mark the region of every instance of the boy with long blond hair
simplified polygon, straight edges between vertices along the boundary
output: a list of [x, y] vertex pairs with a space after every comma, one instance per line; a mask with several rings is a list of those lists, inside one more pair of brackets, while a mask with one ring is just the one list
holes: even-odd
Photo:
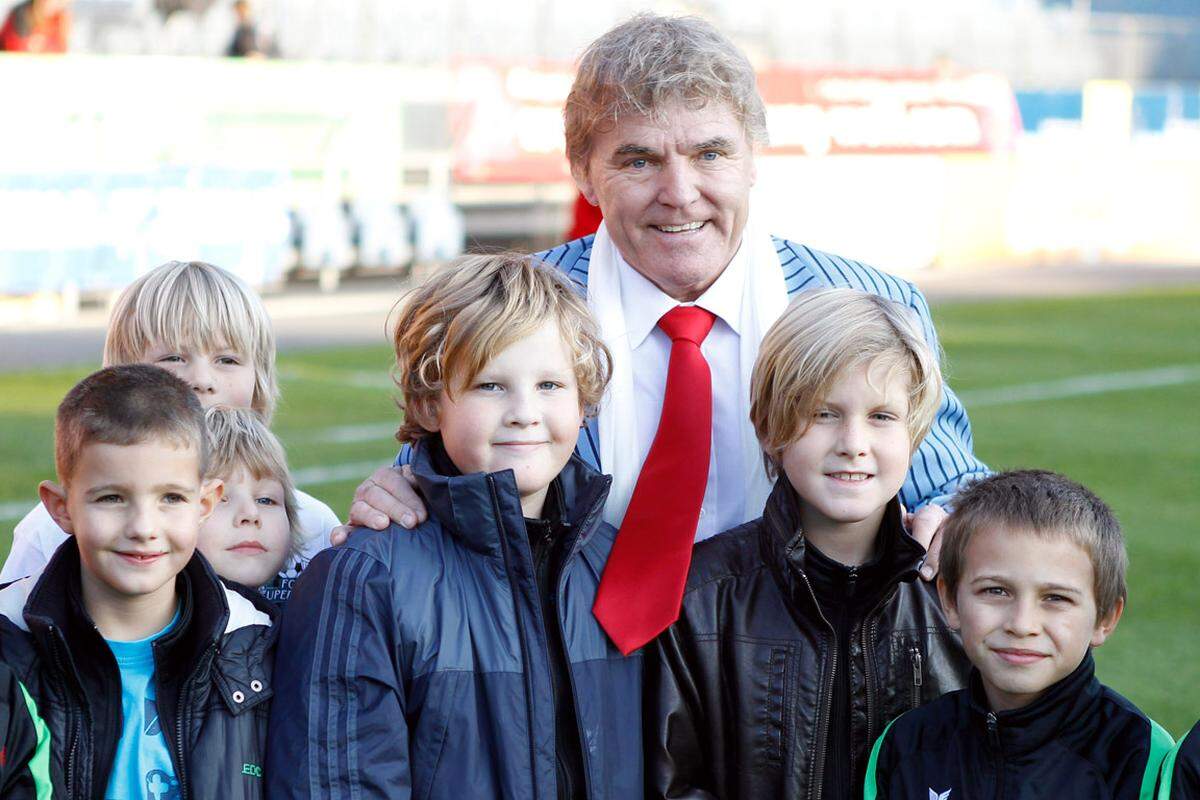
[[[195, 392], [203, 407], [223, 406], [254, 409], [269, 425], [278, 397], [275, 339], [270, 320], [260, 298], [239, 277], [206, 262], [175, 262], [164, 263], [136, 280], [122, 292], [111, 313], [104, 350], [104, 366], [140, 363], [154, 364], [178, 376]], [[297, 525], [304, 541], [262, 591], [276, 601], [286, 601], [292, 583], [311, 557], [330, 544], [329, 533], [339, 522], [327, 505], [303, 492], [297, 492]], [[0, 575], [0, 582], [13, 581], [42, 568], [66, 536], [40, 503], [14, 529], [12, 547]]]

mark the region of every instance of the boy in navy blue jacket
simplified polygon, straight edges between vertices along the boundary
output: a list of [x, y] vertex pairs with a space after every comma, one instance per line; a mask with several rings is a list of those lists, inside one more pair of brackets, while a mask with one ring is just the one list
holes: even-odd
[[1166, 758], [1163, 763], [1156, 800], [1193, 800], [1200, 797], [1200, 721], [1188, 732]]
[[1097, 800], [1102, 798], [1151, 800], [1160, 764], [1172, 744], [1170, 736], [1126, 699], [1097, 681], [1091, 649], [1102, 644], [1115, 628], [1125, 605], [1126, 556], [1121, 530], [1110, 509], [1090, 491], [1058, 474], [1030, 470], [1004, 473], [979, 481], [956, 498], [956, 511], [945, 524], [939, 584], [942, 603], [952, 625], [959, 629], [974, 669], [967, 687], [899, 717], [874, 745], [865, 786], [865, 798], [963, 798]]
[[314, 558], [295, 588], [282, 624], [267, 773], [271, 797], [512, 798], [636, 797], [641, 793], [640, 658], [622, 658], [590, 612], [615, 531], [600, 518], [610, 482], [572, 455], [580, 425], [603, 395], [610, 361], [583, 301], [563, 277], [525, 257], [470, 257], [434, 277], [409, 297], [395, 327], [396, 367], [406, 418], [396, 438], [413, 446], [412, 469], [431, 516], [413, 532], [356, 530], [345, 546]]

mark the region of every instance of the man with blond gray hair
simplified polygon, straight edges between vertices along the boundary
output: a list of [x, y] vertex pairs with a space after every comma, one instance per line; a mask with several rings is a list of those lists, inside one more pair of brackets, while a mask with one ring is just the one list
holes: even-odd
[[[762, 336], [798, 292], [819, 287], [851, 287], [883, 296], [912, 308], [934, 353], [939, 349], [926, 301], [915, 286], [873, 268], [770, 235], [751, 215], [750, 191], [756, 180], [755, 152], [767, 142], [765, 111], [750, 62], [726, 36], [704, 20], [640, 14], [605, 33], [584, 51], [564, 112], [567, 153], [575, 180], [584, 197], [603, 211], [604, 222], [597, 233], [538, 254], [582, 284], [614, 359], [612, 385], [598, 416], [580, 432], [578, 454], [614, 478], [604, 517], [620, 530], [596, 605], [597, 615], [620, 648], [628, 653], [651, 639], [677, 617], [693, 544], [758, 515], [771, 489], [750, 420], [750, 375]], [[930, 547], [947, 501], [964, 480], [987, 472], [973, 454], [970, 426], [962, 404], [947, 388], [930, 432], [917, 452], [901, 493], [916, 539]], [[350, 521], [379, 529], [392, 519], [409, 527], [424, 517], [423, 505], [401, 468], [381, 468], [358, 488]], [[935, 556], [922, 569], [927, 580], [936, 570]]]

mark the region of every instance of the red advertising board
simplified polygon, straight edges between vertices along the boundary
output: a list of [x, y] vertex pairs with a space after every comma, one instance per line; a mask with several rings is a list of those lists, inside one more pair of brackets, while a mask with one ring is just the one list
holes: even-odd
[[[771, 65], [758, 73], [759, 88], [765, 102], [771, 141], [766, 153], [805, 156], [834, 156], [844, 154], [936, 154], [1001, 152], [1007, 150], [1020, 126], [1013, 92], [1007, 80], [999, 74], [948, 70], [906, 71], [820, 71]], [[564, 158], [561, 111], [574, 74], [570, 67], [482, 64], [458, 66], [456, 79], [458, 118], [455, 125], [455, 179], [461, 183], [526, 183], [566, 181], [570, 175]]]

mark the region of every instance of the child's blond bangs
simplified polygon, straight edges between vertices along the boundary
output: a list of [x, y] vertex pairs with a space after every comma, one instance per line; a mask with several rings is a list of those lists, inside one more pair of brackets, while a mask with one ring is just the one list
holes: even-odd
[[872, 387], [881, 377], [884, 386], [899, 373], [908, 377], [908, 417], [906, 423], [912, 448], [916, 449], [931, 427], [941, 400], [942, 377], [938, 357], [926, 342], [914, 313], [899, 303], [859, 290], [839, 288], [803, 292], [785, 311], [764, 337], [751, 379], [751, 419], [764, 452], [769, 472], [775, 472], [781, 452], [807, 431], [813, 415], [829, 395], [835, 383], [848, 372], [866, 364]]
[[244, 468], [254, 480], [272, 479], [278, 481], [284, 489], [284, 506], [291, 534], [291, 556], [298, 552], [304, 534], [300, 527], [295, 487], [287, 467], [285, 451], [281, 443], [255, 411], [217, 406], [207, 410], [205, 418], [210, 458], [206, 478], [228, 479]]
[[392, 375], [403, 396], [400, 404], [407, 417], [396, 435], [398, 440], [410, 444], [430, 432], [442, 391], [452, 396], [472, 381], [494, 357], [516, 341], [531, 334], [548, 321], [555, 322], [570, 352], [584, 414], [594, 414], [610, 378], [611, 359], [587, 306], [574, 287], [551, 267], [539, 264], [526, 255], [504, 254], [462, 258], [413, 291], [405, 300], [395, 326], [396, 363]]
[[104, 366], [141, 362], [150, 347], [159, 343], [169, 348], [233, 349], [251, 360], [256, 378], [251, 406], [268, 421], [272, 416], [278, 392], [275, 364], [275, 342], [270, 320], [259, 296], [237, 277], [218, 267], [201, 262], [170, 262], [155, 268], [123, 290], [112, 311], [104, 351]]

